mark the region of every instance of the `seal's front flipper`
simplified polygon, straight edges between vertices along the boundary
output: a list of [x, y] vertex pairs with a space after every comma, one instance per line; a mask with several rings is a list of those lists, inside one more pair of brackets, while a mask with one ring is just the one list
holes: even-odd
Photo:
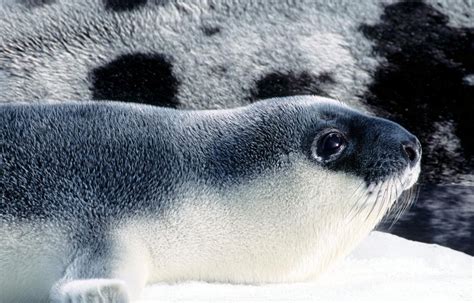
[[145, 270], [136, 270], [145, 265], [139, 254], [126, 253], [129, 251], [123, 247], [119, 247], [116, 245], [110, 245], [110, 242], [90, 241], [96, 243], [96, 246], [83, 249], [80, 253], [75, 255], [71, 262], [67, 267], [62, 278], [55, 283], [50, 292], [50, 302], [53, 303], [127, 303], [138, 297], [146, 282], [147, 275]]
[[129, 303], [130, 301], [128, 287], [124, 281], [117, 279], [88, 279], [86, 280], [74, 280], [67, 282], [61, 284], [56, 291], [52, 300], [53, 303], [93, 303], [97, 302], [112, 303]]

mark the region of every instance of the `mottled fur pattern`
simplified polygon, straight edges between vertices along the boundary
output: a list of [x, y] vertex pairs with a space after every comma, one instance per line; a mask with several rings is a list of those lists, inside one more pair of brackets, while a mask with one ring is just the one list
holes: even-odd
[[[34, 298], [43, 302], [49, 298], [54, 302], [94, 302], [100, 298], [106, 302], [126, 302], [138, 296], [146, 283], [165, 281], [197, 280], [245, 283], [300, 281], [314, 277], [350, 251], [379, 221], [401, 194], [416, 182], [419, 172], [419, 157], [408, 160], [402, 145], [416, 138], [394, 122], [359, 113], [335, 101], [311, 96], [270, 100], [231, 110], [185, 111], [114, 102], [16, 103], [0, 104], [0, 159], [2, 163], [0, 213], [0, 301], [30, 302]], [[338, 129], [346, 135], [347, 146], [338, 158], [329, 163], [318, 161], [313, 147], [319, 134], [328, 129]]]

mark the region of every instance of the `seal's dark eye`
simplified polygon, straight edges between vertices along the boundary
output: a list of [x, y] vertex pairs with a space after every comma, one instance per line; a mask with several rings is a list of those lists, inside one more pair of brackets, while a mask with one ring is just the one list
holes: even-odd
[[332, 131], [325, 134], [320, 137], [317, 142], [316, 155], [317, 160], [324, 161], [333, 160], [346, 146], [346, 140], [343, 134], [337, 131]]

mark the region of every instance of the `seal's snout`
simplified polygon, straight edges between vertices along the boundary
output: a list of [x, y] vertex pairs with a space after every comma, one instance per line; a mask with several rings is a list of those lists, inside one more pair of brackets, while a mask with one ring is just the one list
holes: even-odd
[[391, 121], [382, 119], [380, 122], [381, 123], [380, 132], [384, 134], [380, 136], [387, 136], [383, 143], [383, 149], [390, 148], [391, 145], [392, 152], [391, 152], [394, 157], [399, 159], [402, 169], [408, 168], [409, 169], [414, 169], [419, 166], [422, 154], [422, 150], [420, 142], [417, 137], [400, 125]]
[[421, 145], [419, 141], [415, 136], [410, 136], [412, 137], [407, 140], [403, 141], [401, 144], [403, 152], [404, 155], [410, 166], [411, 167], [415, 167], [420, 160], [421, 156]]
[[404, 190], [411, 188], [417, 182], [420, 171], [420, 166], [422, 154], [422, 150], [420, 142], [417, 137], [400, 125], [394, 122], [388, 120], [375, 118], [378, 124], [377, 132], [379, 135], [379, 146], [377, 158], [382, 159], [384, 173], [379, 170], [379, 178], [375, 179], [389, 180], [394, 177], [398, 178]]

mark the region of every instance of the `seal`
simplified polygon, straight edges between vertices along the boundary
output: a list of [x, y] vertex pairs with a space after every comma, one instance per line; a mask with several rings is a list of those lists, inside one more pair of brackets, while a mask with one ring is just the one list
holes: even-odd
[[363, 114], [333, 100], [310, 96], [266, 100], [244, 107], [225, 110], [185, 111], [133, 104], [108, 102], [69, 102], [58, 104], [0, 104], [0, 189], [0, 301], [103, 302], [127, 302], [139, 296], [141, 290], [147, 283], [198, 280], [240, 283], [256, 283], [300, 281], [314, 277], [351, 250], [381, 219], [401, 195], [414, 186], [420, 171], [421, 147], [416, 137], [394, 122]]

